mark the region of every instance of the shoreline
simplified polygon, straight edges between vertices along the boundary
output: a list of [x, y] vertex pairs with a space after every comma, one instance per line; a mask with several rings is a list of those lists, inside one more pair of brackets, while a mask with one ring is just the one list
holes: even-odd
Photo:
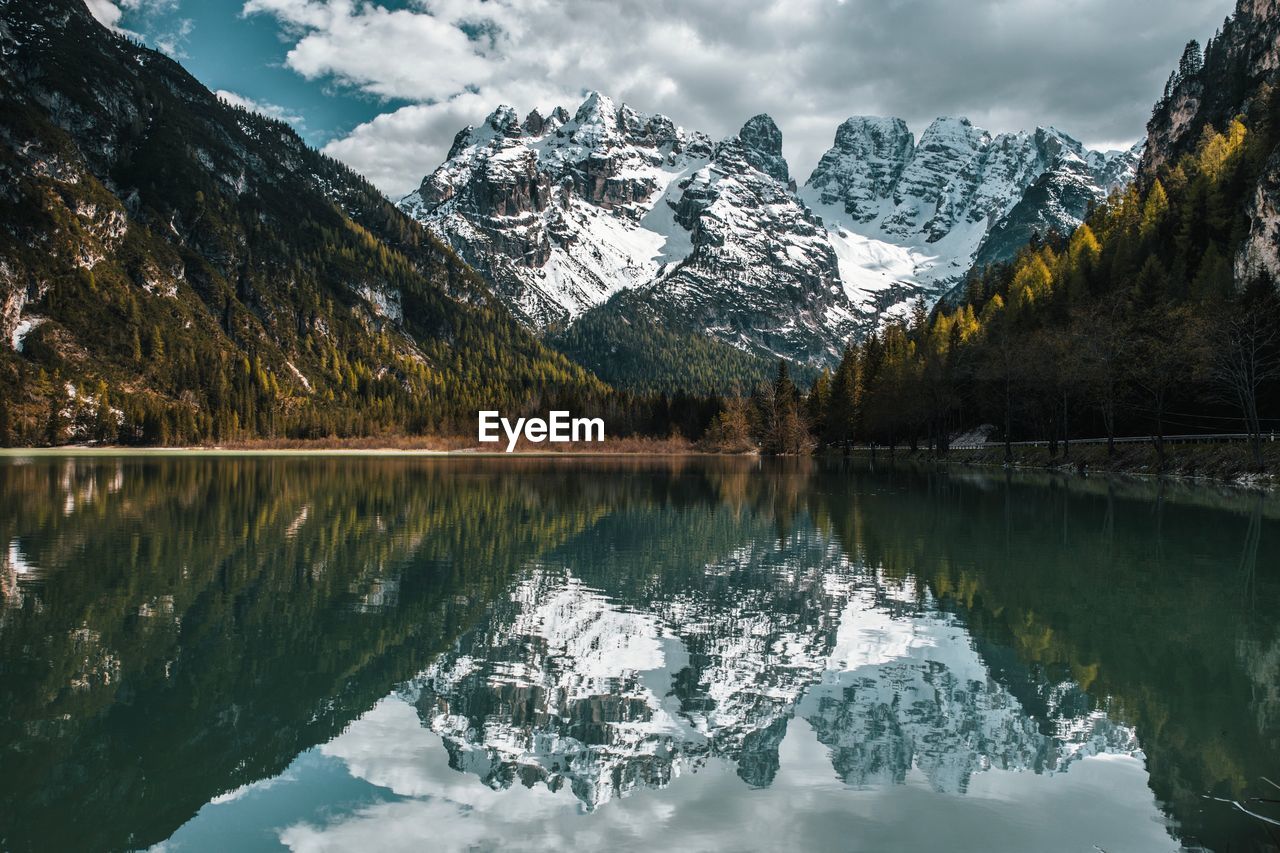
[[[1057, 473], [1063, 475], [1120, 477], [1147, 480], [1166, 480], [1269, 491], [1280, 485], [1280, 446], [1269, 442], [1264, 454], [1265, 471], [1254, 471], [1247, 446], [1239, 443], [1169, 445], [1163, 470], [1159, 465], [1153, 448], [1148, 444], [1117, 445], [1115, 455], [1107, 456], [1104, 445], [1073, 445], [1070, 457], [1051, 456], [1045, 446], [1015, 446], [1011, 463], [1005, 461], [1003, 446], [974, 449], [954, 449], [941, 456], [928, 450], [900, 449], [891, 457], [886, 449], [878, 449], [874, 456], [876, 462], [907, 462], [918, 464]], [[849, 457], [870, 461], [873, 453], [867, 448], [855, 448]]]
[[691, 457], [723, 457], [758, 458], [758, 454], [720, 454], [692, 449], [673, 449], [631, 450], [621, 449], [542, 451], [521, 449], [510, 452], [467, 448], [441, 449], [418, 447], [325, 447], [321, 448], [283, 447], [277, 448], [224, 446], [142, 447], [120, 446], [64, 445], [56, 447], [0, 448], [0, 458], [25, 457], [121, 457], [196, 456], [380, 457], [452, 458], [457, 459], [482, 458], [516, 458]]
[[366, 456], [439, 458], [536, 458], [669, 457], [673, 456], [758, 458], [758, 454], [721, 454], [697, 451], [516, 451], [510, 453], [499, 451], [440, 450], [401, 448], [331, 448], [312, 450], [293, 448], [266, 449], [222, 447], [122, 448], [74, 447], [53, 448], [0, 448], [0, 457], [32, 456], [53, 457], [78, 457], [99, 456], [103, 457], [188, 456], [348, 456], [353, 457]]
[[614, 438], [599, 442], [569, 442], [550, 446], [521, 439], [512, 452], [506, 452], [503, 444], [480, 444], [473, 438], [458, 436], [391, 437], [328, 438], [312, 440], [294, 439], [254, 439], [207, 445], [161, 446], [74, 444], [51, 446], [0, 448], [0, 455], [93, 456], [215, 455], [344, 456], [487, 457], [560, 457], [710, 455], [699, 449], [694, 443], [682, 438]]
[[[1073, 447], [1071, 457], [1049, 456], [1045, 447], [1016, 447], [1012, 464], [1005, 463], [1002, 447], [952, 450], [942, 457], [928, 450], [898, 449], [892, 456], [885, 447], [872, 454], [868, 448], [854, 448], [846, 455], [837, 452], [819, 453], [809, 457], [779, 457], [821, 460], [853, 459], [865, 462], [1044, 472], [1085, 477], [1096, 476], [1175, 481], [1270, 491], [1280, 486], [1280, 443], [1267, 449], [1265, 472], [1252, 471], [1243, 445], [1207, 444], [1170, 446], [1164, 470], [1159, 470], [1149, 445], [1128, 445], [1109, 458], [1097, 444]], [[412, 443], [403, 446], [361, 439], [350, 443], [324, 443], [318, 446], [292, 442], [272, 447], [269, 442], [204, 446], [158, 447], [71, 445], [52, 447], [0, 448], [0, 459], [20, 457], [271, 457], [492, 459], [497, 458], [581, 459], [686, 457], [763, 459], [759, 453], [728, 454], [702, 450], [686, 440], [622, 440], [599, 447], [569, 446], [561, 450], [536, 449], [525, 442], [511, 453], [462, 443], [449, 447], [447, 441]]]

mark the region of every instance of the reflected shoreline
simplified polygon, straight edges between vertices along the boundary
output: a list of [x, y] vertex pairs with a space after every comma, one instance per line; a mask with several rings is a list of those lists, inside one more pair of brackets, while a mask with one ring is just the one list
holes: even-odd
[[629, 438], [617, 445], [565, 445], [563, 449], [520, 449], [509, 453], [463, 442], [457, 446], [433, 447], [434, 439], [424, 439], [424, 446], [363, 446], [357, 441], [346, 447], [322, 443], [312, 447], [197, 446], [185, 447], [148, 447], [69, 445], [56, 447], [0, 448], [0, 461], [45, 458], [147, 458], [151, 457], [300, 458], [375, 458], [595, 460], [604, 463], [627, 460], [651, 460], [660, 464], [666, 460], [695, 459], [754, 464], [800, 463], [859, 466], [871, 469], [916, 469], [921, 471], [980, 472], [980, 476], [1035, 475], [1053, 479], [1159, 483], [1178, 488], [1204, 488], [1215, 492], [1276, 495], [1278, 485], [1269, 475], [1253, 476], [1242, 471], [1206, 473], [1171, 468], [1163, 472], [1151, 471], [1145, 462], [1122, 463], [1113, 468], [1096, 467], [1079, 470], [1061, 458], [1008, 465], [988, 455], [987, 451], [952, 451], [947, 458], [929, 458], [904, 449], [896, 455], [859, 448], [849, 455], [830, 454], [798, 457], [768, 457], [753, 453], [732, 455], [701, 451], [688, 442], [674, 447], [664, 441], [658, 449], [628, 449]]

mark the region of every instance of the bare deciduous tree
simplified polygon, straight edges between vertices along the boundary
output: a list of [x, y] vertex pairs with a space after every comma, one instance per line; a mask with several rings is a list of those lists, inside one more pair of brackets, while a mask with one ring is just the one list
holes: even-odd
[[1280, 307], [1275, 293], [1269, 289], [1247, 295], [1228, 311], [1223, 313], [1210, 328], [1210, 356], [1208, 364], [1209, 376], [1221, 399], [1239, 407], [1251, 445], [1254, 465], [1259, 469], [1263, 468], [1262, 431], [1258, 408], [1259, 389], [1268, 381], [1280, 375]]

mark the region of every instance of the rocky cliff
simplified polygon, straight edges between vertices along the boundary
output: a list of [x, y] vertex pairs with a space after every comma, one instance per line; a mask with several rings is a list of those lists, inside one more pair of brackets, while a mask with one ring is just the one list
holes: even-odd
[[[832, 146], [802, 188], [797, 188], [782, 152], [782, 132], [768, 115], [754, 116], [733, 137], [718, 141], [592, 93], [573, 115], [562, 109], [520, 120], [513, 109], [501, 106], [481, 126], [460, 131], [447, 160], [399, 204], [428, 225], [492, 280], [501, 296], [534, 328], [562, 331], [590, 311], [593, 326], [627, 321], [611, 298], [623, 290], [642, 295], [648, 315], [759, 357], [783, 356], [813, 366], [831, 362], [847, 343], [920, 297], [932, 303], [975, 263], [1007, 258], [1033, 231], [1071, 230], [1091, 204], [1131, 177], [1135, 152], [1094, 153], [1054, 129], [994, 136], [962, 118], [939, 118], [917, 140], [901, 119], [854, 117], [840, 125]], [[601, 359], [574, 352], [592, 365]]]
[[[1202, 50], [1196, 42], [1190, 42], [1148, 124], [1148, 140], [1140, 171], [1143, 181], [1151, 181], [1176, 164], [1180, 157], [1194, 152], [1206, 126], [1222, 132], [1233, 118], [1242, 115], [1255, 132], [1275, 114], [1277, 77], [1280, 73], [1280, 3], [1275, 0], [1238, 0], [1233, 14]], [[1273, 151], [1243, 203], [1249, 226], [1247, 236], [1240, 245], [1234, 260], [1236, 282], [1243, 283], [1262, 275], [1280, 281], [1280, 153]]]

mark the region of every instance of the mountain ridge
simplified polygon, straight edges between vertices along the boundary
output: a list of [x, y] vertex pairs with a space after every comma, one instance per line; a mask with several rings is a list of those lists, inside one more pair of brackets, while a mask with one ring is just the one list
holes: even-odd
[[398, 205], [429, 227], [493, 282], [495, 290], [530, 327], [559, 334], [589, 313], [608, 312], [612, 296], [632, 290], [686, 328], [758, 358], [787, 358], [812, 368], [832, 363], [848, 345], [891, 316], [904, 316], [914, 299], [935, 302], [976, 264], [1008, 259], [1032, 230], [1069, 230], [1107, 193], [1129, 180], [1138, 151], [1094, 152], [1057, 130], [992, 135], [963, 118], [939, 118], [917, 140], [901, 119], [856, 116], [839, 125], [835, 143], [799, 188], [782, 153], [782, 134], [770, 116], [754, 115], [738, 133], [719, 141], [592, 91], [573, 115], [558, 107], [545, 119], [535, 110], [522, 122], [513, 107], [499, 106], [481, 125], [460, 130], [446, 160]]

